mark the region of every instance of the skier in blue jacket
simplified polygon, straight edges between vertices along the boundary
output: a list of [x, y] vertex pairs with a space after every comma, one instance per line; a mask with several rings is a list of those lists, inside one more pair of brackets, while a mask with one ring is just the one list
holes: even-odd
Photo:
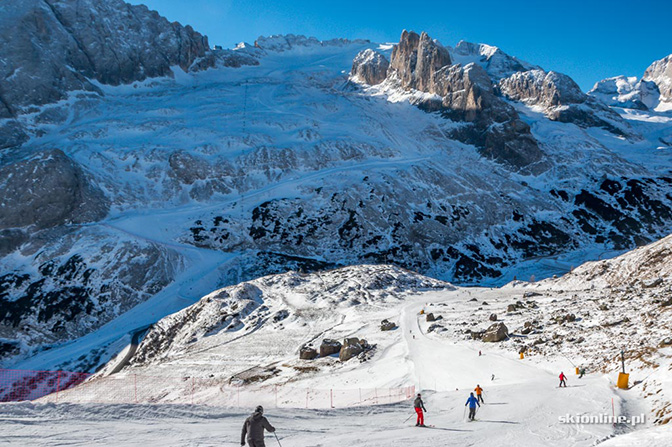
[[480, 408], [480, 404], [477, 399], [474, 395], [473, 391], [465, 404], [465, 408], [468, 404], [469, 408], [469, 420], [472, 421], [475, 419], [476, 410], [477, 404]]

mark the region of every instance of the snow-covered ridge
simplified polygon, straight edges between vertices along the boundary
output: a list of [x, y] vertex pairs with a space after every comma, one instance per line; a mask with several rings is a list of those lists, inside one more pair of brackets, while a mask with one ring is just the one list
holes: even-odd
[[[293, 272], [265, 277], [216, 291], [204, 297], [197, 303], [159, 321], [145, 337], [129, 364], [133, 367], [140, 367], [164, 362], [187, 355], [191, 352], [206, 351], [234, 341], [244, 334], [250, 334], [263, 327], [284, 335], [282, 344], [288, 353], [298, 352], [299, 347], [314, 340], [320, 333], [326, 338], [340, 338], [348, 335], [348, 314], [365, 313], [372, 309], [380, 311], [403, 300], [407, 294], [425, 290], [454, 289], [450, 284], [425, 277], [396, 267], [381, 265], [359, 265], [311, 274]], [[232, 374], [236, 371], [213, 364], [218, 375]], [[259, 348], [278, 349], [270, 345]], [[349, 336], [357, 336], [356, 331]]]
[[308, 37], [301, 35], [288, 34], [282, 35], [260, 36], [255, 40], [254, 47], [268, 51], [281, 52], [296, 49], [322, 47], [342, 47], [352, 45], [364, 45], [371, 42], [368, 40], [358, 39], [352, 40], [341, 38], [337, 38], [321, 41], [312, 36]]
[[672, 54], [653, 62], [646, 70], [641, 78], [620, 76], [605, 79], [596, 83], [588, 93], [598, 98], [611, 106], [661, 112], [672, 110]]

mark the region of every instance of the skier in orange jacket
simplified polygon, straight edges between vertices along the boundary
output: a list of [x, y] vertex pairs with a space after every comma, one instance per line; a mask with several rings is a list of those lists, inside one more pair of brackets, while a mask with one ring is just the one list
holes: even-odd
[[477, 383], [477, 387], [473, 390], [475, 391], [477, 396], [477, 400], [482, 403], [484, 403], [483, 396], [482, 398], [483, 389]]

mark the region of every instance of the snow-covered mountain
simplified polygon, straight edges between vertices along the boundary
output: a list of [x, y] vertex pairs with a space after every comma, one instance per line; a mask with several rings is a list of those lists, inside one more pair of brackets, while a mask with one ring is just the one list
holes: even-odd
[[646, 70], [641, 78], [620, 76], [613, 77], [597, 82], [588, 94], [598, 98], [610, 106], [643, 110], [672, 111], [672, 54], [653, 62]]
[[[3, 365], [92, 370], [110, 358], [129, 335], [220, 287], [292, 269], [308, 271], [364, 263], [391, 263], [441, 279], [464, 283], [507, 282], [515, 277], [548, 276], [597, 257], [633, 247], [667, 235], [672, 217], [670, 163], [666, 151], [671, 117], [660, 111], [615, 112], [580, 91], [569, 77], [544, 70], [487, 45], [462, 42], [451, 49], [425, 35], [405, 31], [397, 45], [338, 39], [323, 42], [300, 36], [271, 36], [228, 50], [209, 50], [205, 38], [144, 8], [118, 2], [53, 0], [2, 5], [0, 20], [22, 37], [1, 45], [3, 61], [0, 91], [5, 106], [0, 157], [0, 309]], [[50, 356], [49, 347], [86, 334], [73, 358]], [[57, 37], [29, 52], [47, 31]]]

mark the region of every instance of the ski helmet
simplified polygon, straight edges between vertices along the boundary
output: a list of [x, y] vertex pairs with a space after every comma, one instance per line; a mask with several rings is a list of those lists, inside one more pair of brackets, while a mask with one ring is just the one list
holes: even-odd
[[263, 407], [260, 405], [256, 407], [255, 412], [259, 413], [263, 413]]

